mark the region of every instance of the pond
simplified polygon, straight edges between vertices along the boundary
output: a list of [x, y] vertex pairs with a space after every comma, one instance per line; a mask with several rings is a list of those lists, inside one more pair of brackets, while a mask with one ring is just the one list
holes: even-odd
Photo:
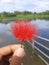
[[[19, 41], [13, 36], [13, 34], [10, 32], [10, 29], [11, 27], [10, 27], [10, 23], [7, 24], [4, 24], [4, 23], [0, 23], [0, 47], [5, 46], [5, 45], [13, 44], [13, 43], [19, 43]], [[36, 24], [38, 27], [39, 28], [40, 36], [49, 39], [49, 20], [40, 20], [41, 19], [33, 20], [30, 22]], [[29, 55], [27, 56], [26, 63], [25, 65], [29, 65], [30, 63], [32, 64], [32, 61], [31, 60], [28, 60], [28, 57], [31, 57], [33, 59], [31, 54], [32, 54], [32, 48], [28, 45], [27, 49], [29, 49], [29, 50], [26, 50], [27, 53], [28, 54], [28, 52], [29, 52]], [[43, 40], [37, 39], [36, 40], [47, 47], [49, 48], [49, 42], [47, 42]], [[45, 51], [44, 49], [41, 49], [41, 47], [40, 47], [41, 50]], [[31, 48], [29, 49], [29, 47]], [[49, 55], [49, 53], [47, 53]], [[36, 65], [38, 65], [37, 63]], [[29, 51], [27, 52], [27, 51]], [[29, 62], [27, 63], [27, 62]], [[47, 51], [46, 51], [47, 52]], [[49, 51], [48, 52], [49, 52]], [[35, 64], [34, 65], [35, 65]]]

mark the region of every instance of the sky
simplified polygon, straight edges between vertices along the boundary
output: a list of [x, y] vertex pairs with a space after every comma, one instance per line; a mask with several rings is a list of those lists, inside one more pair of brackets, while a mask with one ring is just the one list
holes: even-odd
[[49, 0], [0, 0], [0, 12], [7, 11], [7, 12], [20, 11], [25, 11], [38, 12], [42, 12], [48, 10], [49, 10]]

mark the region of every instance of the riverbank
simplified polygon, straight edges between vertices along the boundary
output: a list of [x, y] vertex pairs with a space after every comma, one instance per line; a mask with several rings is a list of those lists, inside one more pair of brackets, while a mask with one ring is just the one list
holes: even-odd
[[38, 14], [30, 14], [24, 15], [22, 14], [20, 15], [15, 16], [11, 17], [12, 16], [8, 17], [10, 16], [5, 17], [7, 16], [3, 17], [5, 16], [0, 16], [0, 22], [4, 23], [5, 22], [6, 23], [12, 21], [24, 19], [31, 20], [42, 19], [49, 20], [49, 15], [44, 15], [40, 14], [42, 15]]

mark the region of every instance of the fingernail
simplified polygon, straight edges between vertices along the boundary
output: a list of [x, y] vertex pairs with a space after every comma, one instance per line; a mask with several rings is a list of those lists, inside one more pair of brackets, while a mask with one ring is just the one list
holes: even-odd
[[25, 56], [25, 52], [23, 48], [19, 48], [19, 49], [15, 51], [14, 56], [16, 56], [21, 57], [21, 58]]

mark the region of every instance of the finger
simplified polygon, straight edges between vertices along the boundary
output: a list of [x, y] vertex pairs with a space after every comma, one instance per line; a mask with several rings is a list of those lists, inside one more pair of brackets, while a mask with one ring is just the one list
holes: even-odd
[[[10, 45], [0, 48], [0, 57], [3, 56], [5, 56], [11, 53], [14, 53], [15, 51], [16, 50], [22, 46], [19, 44], [12, 44], [14, 45]], [[24, 47], [23, 45], [22, 47]]]
[[25, 55], [25, 52], [23, 48], [18, 48], [20, 49], [16, 50], [11, 59], [10, 64], [11, 65], [20, 65]]

